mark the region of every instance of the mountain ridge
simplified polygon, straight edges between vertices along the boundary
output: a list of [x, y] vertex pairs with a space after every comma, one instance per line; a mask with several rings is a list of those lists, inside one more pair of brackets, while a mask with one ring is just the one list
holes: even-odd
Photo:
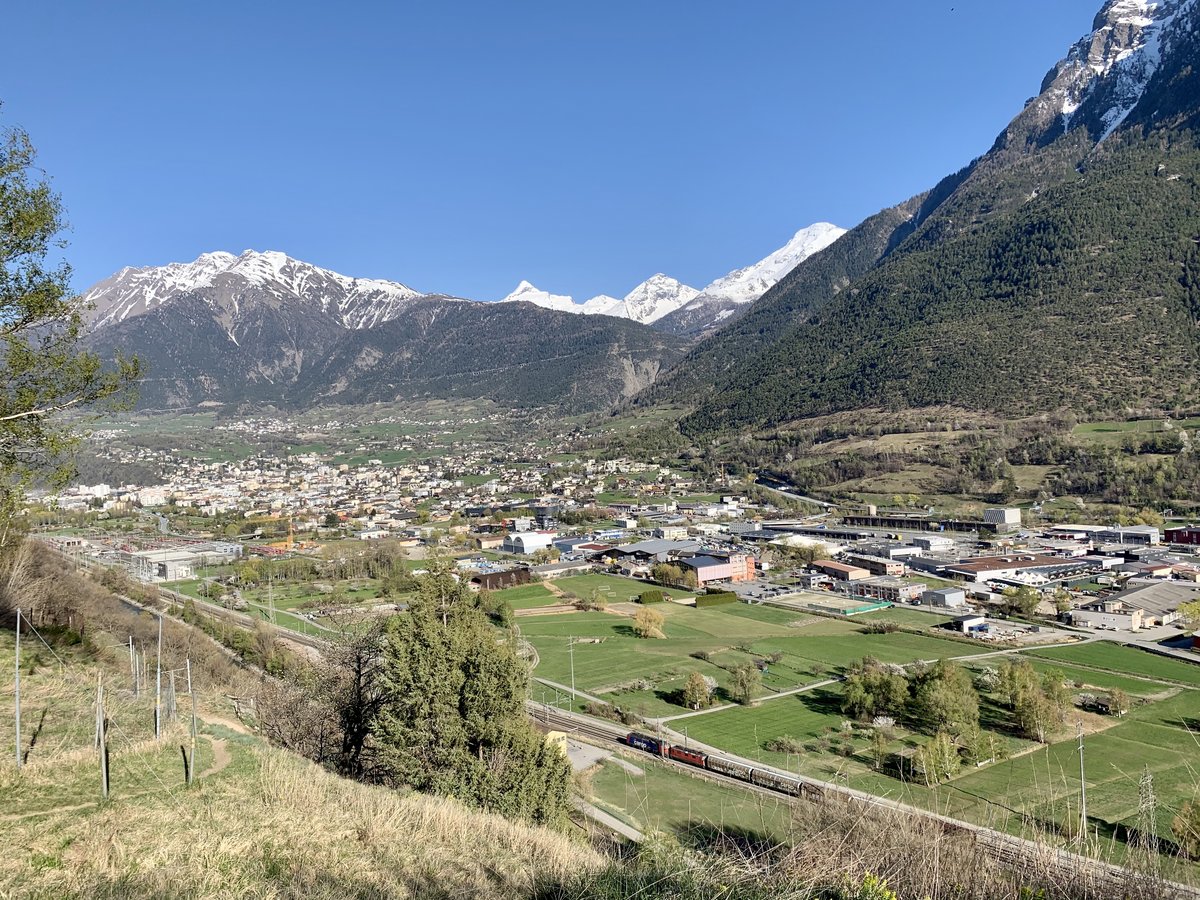
[[682, 422], [694, 434], [774, 426], [816, 415], [863, 409], [949, 404], [992, 413], [1019, 415], [1068, 407], [1102, 415], [1137, 409], [1171, 409], [1199, 402], [1200, 338], [1200, 261], [1196, 258], [1200, 227], [1200, 83], [1200, 4], [1193, 0], [1154, 4], [1131, 0], [1110, 0], [1095, 20], [1093, 32], [1074, 44], [1042, 83], [1043, 90], [1002, 129], [991, 149], [926, 193], [871, 218], [791, 271], [741, 319], [695, 347], [680, 365], [637, 400], [682, 404], [693, 410]]

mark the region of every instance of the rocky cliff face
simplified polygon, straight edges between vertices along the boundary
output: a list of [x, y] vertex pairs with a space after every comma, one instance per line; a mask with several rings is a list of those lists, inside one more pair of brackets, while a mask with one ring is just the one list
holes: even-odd
[[1084, 129], [1092, 141], [1101, 142], [1118, 128], [1147, 95], [1166, 58], [1176, 57], [1189, 40], [1195, 40], [1200, 8], [1195, 0], [1109, 0], [1094, 20], [1092, 31], [1071, 47], [1067, 55], [1048, 72], [1036, 97], [997, 140], [1000, 147], [1019, 141], [1044, 146], [1073, 129]]

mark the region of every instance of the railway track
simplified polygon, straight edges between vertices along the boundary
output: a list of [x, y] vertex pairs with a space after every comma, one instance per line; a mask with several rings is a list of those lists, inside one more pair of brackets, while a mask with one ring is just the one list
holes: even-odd
[[[820, 795], [836, 796], [870, 808], [919, 817], [938, 823], [945, 832], [969, 835], [976, 845], [993, 859], [1015, 869], [1027, 868], [1032, 860], [1036, 860], [1043, 872], [1057, 871], [1070, 876], [1085, 870], [1099, 881], [1111, 885], [1114, 899], [1124, 895], [1133, 877], [1129, 870], [1063, 849], [1057, 848], [882, 797], [858, 791], [843, 785], [805, 777], [801, 780], [819, 789]], [[596, 722], [574, 714], [528, 702], [527, 707], [537, 723], [574, 735], [628, 748], [623, 739], [629, 729]], [[731, 784], [741, 789], [783, 800], [814, 802], [814, 795], [794, 796], [740, 779], [664, 757], [651, 757], [708, 780]], [[1164, 900], [1189, 900], [1200, 897], [1200, 888], [1164, 880], [1156, 883]], [[791, 777], [795, 776], [693, 741], [692, 745], [712, 754]]]
[[[268, 622], [250, 615], [233, 610], [207, 600], [188, 596], [168, 588], [159, 586], [158, 597], [176, 610], [181, 610], [188, 601], [192, 602], [196, 608], [217, 619], [238, 627], [250, 630], [261, 624], [278, 637], [312, 649], [318, 652], [324, 652], [330, 646], [328, 641]], [[67, 554], [49, 547], [67, 561], [92, 574], [102, 571], [103, 567], [93, 561], [74, 558]]]

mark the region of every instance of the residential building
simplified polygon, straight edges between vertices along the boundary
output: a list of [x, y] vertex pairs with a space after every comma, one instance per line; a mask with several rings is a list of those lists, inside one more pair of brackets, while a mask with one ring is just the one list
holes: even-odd
[[479, 550], [499, 550], [503, 544], [506, 536], [502, 534], [484, 534], [480, 533], [471, 535], [471, 541]]
[[688, 528], [683, 525], [662, 525], [652, 530], [652, 536], [657, 539], [670, 540], [685, 540], [688, 536]]
[[731, 572], [730, 581], [738, 583], [755, 580], [757, 563], [755, 557], [749, 554], [730, 554], [728, 558]]
[[904, 575], [907, 567], [902, 561], [861, 553], [851, 553], [846, 556], [846, 562], [865, 568], [873, 575], [898, 577]]

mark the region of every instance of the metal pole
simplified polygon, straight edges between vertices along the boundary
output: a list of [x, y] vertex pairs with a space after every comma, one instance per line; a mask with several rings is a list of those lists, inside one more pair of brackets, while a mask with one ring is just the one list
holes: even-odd
[[1084, 775], [1084, 736], [1082, 722], [1077, 725], [1078, 731], [1078, 745], [1080, 764], [1081, 794], [1081, 825], [1080, 838], [1081, 842], [1086, 841], [1087, 823], [1087, 810], [1086, 783]]
[[21, 712], [20, 687], [20, 633], [21, 613], [19, 607], [16, 611], [16, 644], [15, 667], [15, 734], [16, 766], [19, 771], [22, 766], [22, 741], [20, 716]]
[[169, 721], [177, 721], [175, 679], [176, 671], [173, 669], [169, 671], [169, 694], [167, 707], [168, 717]]
[[186, 660], [187, 686], [191, 704], [191, 734], [188, 773], [188, 781], [189, 787], [194, 778], [195, 757], [197, 737], [197, 727], [196, 704], [191, 678], [190, 657]]
[[161, 734], [162, 694], [162, 672], [161, 665], [162, 643], [162, 618], [160, 614], [158, 621], [158, 640], [156, 670], [156, 692], [155, 715], [154, 726], [155, 724], [155, 736], [156, 740], [160, 738]]
[[132, 635], [129, 635], [129, 653], [134, 696], [137, 697], [137, 691], [138, 683], [136, 667], [136, 655], [133, 644]]
[[107, 800], [109, 795], [109, 783], [106, 730], [103, 695], [102, 676], [98, 672], [98, 695], [97, 699], [98, 715], [98, 738], [102, 798]]

